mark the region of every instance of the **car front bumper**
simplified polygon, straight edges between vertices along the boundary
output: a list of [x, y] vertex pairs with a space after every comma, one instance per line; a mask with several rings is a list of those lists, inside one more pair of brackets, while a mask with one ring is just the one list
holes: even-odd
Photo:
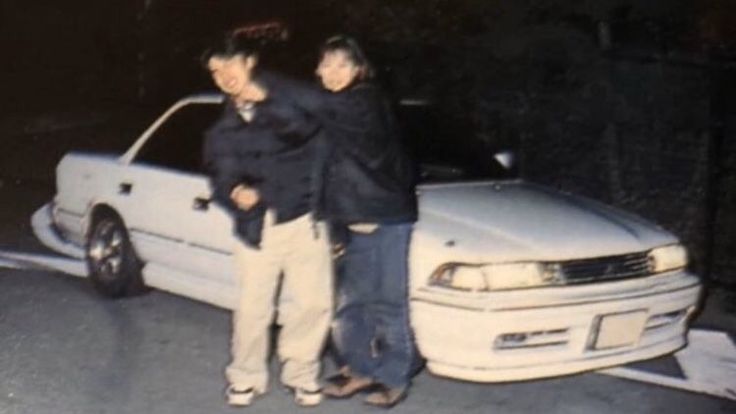
[[441, 288], [421, 288], [411, 295], [412, 321], [419, 349], [426, 359], [429, 370], [436, 374], [470, 381], [493, 382], [524, 380], [556, 376], [597, 369], [655, 357], [675, 351], [686, 344], [687, 324], [698, 303], [701, 289], [700, 279], [686, 272], [672, 272], [667, 274], [629, 280], [585, 285], [487, 293], [451, 292]]
[[53, 215], [54, 206], [53, 203], [48, 203], [39, 208], [33, 215], [31, 219], [32, 228], [37, 238], [47, 247], [59, 253], [76, 258], [81, 259], [85, 257], [84, 251], [80, 246], [75, 244], [63, 237], [54, 222]]

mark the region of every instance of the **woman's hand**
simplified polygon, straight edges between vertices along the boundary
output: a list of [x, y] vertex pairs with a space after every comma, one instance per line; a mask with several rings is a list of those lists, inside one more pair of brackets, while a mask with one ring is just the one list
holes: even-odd
[[267, 90], [262, 86], [254, 82], [248, 82], [243, 88], [239, 94], [238, 99], [241, 103], [248, 102], [260, 102], [266, 99], [268, 95]]
[[253, 188], [242, 185], [235, 186], [231, 192], [230, 196], [233, 201], [240, 209], [244, 210], [248, 210], [258, 203], [260, 197], [257, 190]]
[[336, 243], [331, 245], [332, 257], [333, 259], [337, 259], [341, 257], [345, 254], [346, 248], [345, 244], [341, 243]]

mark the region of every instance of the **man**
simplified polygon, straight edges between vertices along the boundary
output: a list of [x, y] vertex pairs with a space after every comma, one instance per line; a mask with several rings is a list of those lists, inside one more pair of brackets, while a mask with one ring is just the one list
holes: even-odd
[[278, 321], [282, 326], [278, 343], [278, 356], [283, 364], [281, 382], [294, 392], [296, 404], [313, 407], [323, 400], [319, 384], [320, 356], [330, 325], [333, 292], [329, 244], [324, 226], [316, 222], [311, 214], [316, 137], [321, 131], [318, 123], [289, 103], [285, 81], [268, 73], [256, 71], [258, 57], [255, 49], [247, 44], [248, 40], [230, 36], [206, 51], [202, 58], [215, 83], [228, 97], [222, 117], [207, 131], [203, 158], [209, 170], [214, 200], [233, 215], [238, 243], [235, 247], [236, 270], [240, 285], [239, 300], [234, 314], [232, 348], [232, 361], [226, 370], [228, 402], [232, 405], [249, 406], [255, 397], [267, 391], [268, 377], [267, 363], [270, 325], [273, 320], [279, 282], [282, 296], [289, 299], [280, 301]]

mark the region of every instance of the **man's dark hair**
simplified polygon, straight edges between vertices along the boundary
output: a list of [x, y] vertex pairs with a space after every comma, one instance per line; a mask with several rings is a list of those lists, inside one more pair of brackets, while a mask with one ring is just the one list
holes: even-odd
[[200, 62], [203, 67], [207, 69], [209, 60], [214, 57], [226, 59], [232, 58], [238, 55], [245, 57], [258, 56], [261, 45], [261, 42], [257, 39], [253, 39], [246, 36], [235, 34], [237, 33], [228, 32], [211, 42], [209, 46], [204, 50], [200, 57]]

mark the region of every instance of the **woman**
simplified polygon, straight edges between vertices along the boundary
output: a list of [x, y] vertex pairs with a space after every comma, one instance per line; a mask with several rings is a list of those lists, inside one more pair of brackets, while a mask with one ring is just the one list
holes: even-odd
[[408, 317], [407, 256], [412, 228], [417, 215], [413, 170], [402, 148], [393, 113], [388, 101], [378, 88], [370, 82], [373, 71], [363, 52], [353, 39], [341, 35], [326, 40], [321, 49], [321, 57], [316, 73], [325, 89], [331, 93], [321, 115], [329, 139], [319, 207], [322, 216], [330, 222], [345, 250], [339, 261], [338, 300], [332, 335], [340, 358], [345, 365], [339, 374], [329, 378], [323, 393], [334, 398], [347, 398], [359, 391], [371, 390], [364, 402], [388, 408], [401, 401], [407, 394], [415, 359], [414, 345]]

